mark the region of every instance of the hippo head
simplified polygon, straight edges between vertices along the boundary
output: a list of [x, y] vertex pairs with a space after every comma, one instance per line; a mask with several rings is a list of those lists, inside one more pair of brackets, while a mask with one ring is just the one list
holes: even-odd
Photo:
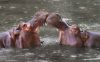
[[33, 31], [33, 26], [31, 26], [31, 24], [26, 22], [25, 24], [25, 22], [21, 22], [18, 26], [19, 29], [16, 29], [21, 31], [22, 30], [28, 32]]
[[36, 12], [31, 20], [27, 22], [31, 24], [32, 27], [33, 25], [33, 31], [38, 31], [40, 27], [44, 25], [46, 21], [46, 19], [48, 16], [48, 12], [44, 11], [40, 11]]
[[60, 30], [65, 30], [67, 27], [68, 29], [68, 27], [65, 22], [63, 22], [60, 15], [56, 13], [50, 13], [47, 18], [46, 21], [47, 24], [52, 26]]
[[79, 25], [74, 24], [70, 26], [69, 25], [68, 29], [67, 29], [63, 31], [60, 37], [61, 37], [61, 42], [60, 40], [61, 45], [68, 45], [72, 46], [79, 47], [83, 46], [83, 43], [81, 37], [80, 30], [78, 26]]
[[43, 26], [43, 25], [46, 21], [47, 16], [48, 18], [48, 12], [44, 11], [38, 11], [38, 13], [37, 11], [33, 17], [34, 17], [34, 23], [33, 24], [37, 26]]
[[90, 36], [89, 37], [89, 32], [85, 30], [81, 32], [81, 39], [82, 39], [84, 43], [88, 40]]
[[69, 32], [73, 33], [75, 35], [79, 35], [80, 33], [80, 29], [77, 24], [72, 24], [74, 25], [69, 26]]
[[17, 38], [18, 38], [20, 34], [20, 30], [16, 30], [18, 29], [15, 27], [11, 28], [13, 29], [8, 30], [10, 37], [11, 42], [11, 46], [15, 47], [15, 43]]

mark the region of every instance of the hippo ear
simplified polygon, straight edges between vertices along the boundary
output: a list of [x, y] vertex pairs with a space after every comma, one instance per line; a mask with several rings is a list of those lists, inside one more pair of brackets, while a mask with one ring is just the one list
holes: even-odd
[[20, 30], [28, 26], [27, 25], [25, 22], [19, 22], [21, 23], [17, 26], [17, 30]]
[[85, 30], [82, 32], [81, 38], [86, 41], [90, 36], [89, 37], [89, 32]]
[[87, 31], [85, 31], [86, 37], [88, 40], [89, 36], [89, 32]]
[[24, 23], [22, 25], [23, 29], [25, 27], [27, 27], [27, 25], [28, 24]]

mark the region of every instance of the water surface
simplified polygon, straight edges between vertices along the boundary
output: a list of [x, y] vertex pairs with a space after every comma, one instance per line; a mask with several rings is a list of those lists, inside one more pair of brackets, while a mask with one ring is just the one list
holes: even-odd
[[[98, 0], [19, 0], [0, 0], [0, 31], [6, 31], [15, 26], [21, 21], [26, 21], [30, 20], [35, 12], [41, 10], [45, 10], [51, 12], [55, 12], [59, 13], [62, 17], [63, 19], [72, 24], [75, 23], [77, 23], [80, 27], [81, 29], [91, 31], [99, 32], [100, 30], [100, 1]], [[14, 48], [6, 49], [0, 49], [0, 62], [99, 62], [100, 60], [100, 49], [98, 48], [77, 48], [66, 46], [62, 46], [58, 45], [57, 40], [58, 33], [55, 28], [46, 26], [47, 27], [42, 27], [40, 32], [41, 40], [44, 41], [44, 45], [43, 43], [42, 47], [29, 49], [18, 49]]]

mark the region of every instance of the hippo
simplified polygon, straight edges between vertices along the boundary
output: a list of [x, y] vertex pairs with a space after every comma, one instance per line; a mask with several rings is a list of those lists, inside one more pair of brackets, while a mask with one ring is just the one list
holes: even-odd
[[0, 48], [7, 48], [16, 47], [15, 44], [17, 37], [18, 39], [19, 34], [19, 30], [15, 29], [17, 28], [13, 28], [7, 31], [3, 32], [0, 33]]
[[84, 42], [84, 46], [90, 48], [100, 48], [100, 33], [98, 32], [94, 32], [86, 31], [87, 30], [81, 32], [81, 37]]
[[81, 33], [80, 35], [81, 32], [79, 28], [76, 24], [72, 24], [74, 25], [69, 26], [69, 28], [65, 30], [60, 32], [60, 35], [59, 40], [61, 45], [67, 45], [77, 47], [83, 47], [83, 40], [81, 38]]
[[91, 32], [84, 30], [86, 31], [81, 31], [79, 27], [77, 26], [79, 25], [74, 24], [69, 26], [64, 23], [61, 19], [59, 20], [57, 20], [53, 19], [52, 15], [51, 17], [49, 16], [46, 21], [46, 23], [58, 29], [59, 33], [59, 35], [58, 40], [60, 45], [68, 45], [78, 47], [90, 47], [88, 48], [92, 47], [93, 49], [93, 47], [100, 48], [100, 33], [96, 32]]
[[33, 31], [33, 26], [30, 25], [32, 24], [25, 22], [19, 24], [22, 24], [18, 26], [20, 26], [20, 33], [18, 39], [16, 40], [16, 44], [17, 48], [29, 48], [41, 46], [41, 44], [40, 39], [38, 33]]

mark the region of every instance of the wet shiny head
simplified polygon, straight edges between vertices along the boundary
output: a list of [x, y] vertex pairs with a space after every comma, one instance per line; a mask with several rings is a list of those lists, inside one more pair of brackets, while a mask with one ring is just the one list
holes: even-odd
[[33, 31], [38, 32], [39, 32], [40, 27], [44, 25], [46, 21], [46, 19], [48, 16], [48, 12], [46, 11], [39, 11], [35, 13], [33, 17], [29, 22], [33, 28]]
[[37, 26], [43, 26], [44, 23], [45, 25], [46, 19], [47, 18], [49, 13], [46, 11], [38, 11], [38, 13], [37, 11], [33, 17], [34, 18], [33, 22], [35, 23], [32, 24], [36, 27]]
[[81, 37], [84, 42], [86, 42], [89, 38], [89, 32], [85, 31], [82, 31], [81, 33]]
[[68, 26], [67, 27], [66, 23], [63, 22], [60, 15], [55, 13], [50, 13], [47, 18], [46, 21], [47, 24], [52, 26], [56, 28], [61, 30], [65, 30]]
[[28, 31], [32, 31], [32, 27], [30, 23], [21, 22], [18, 27], [20, 28], [20, 30]]
[[74, 25], [69, 26], [69, 30], [74, 34], [76, 34], [76, 35], [80, 33], [80, 29], [78, 25], [76, 24], [72, 24]]

